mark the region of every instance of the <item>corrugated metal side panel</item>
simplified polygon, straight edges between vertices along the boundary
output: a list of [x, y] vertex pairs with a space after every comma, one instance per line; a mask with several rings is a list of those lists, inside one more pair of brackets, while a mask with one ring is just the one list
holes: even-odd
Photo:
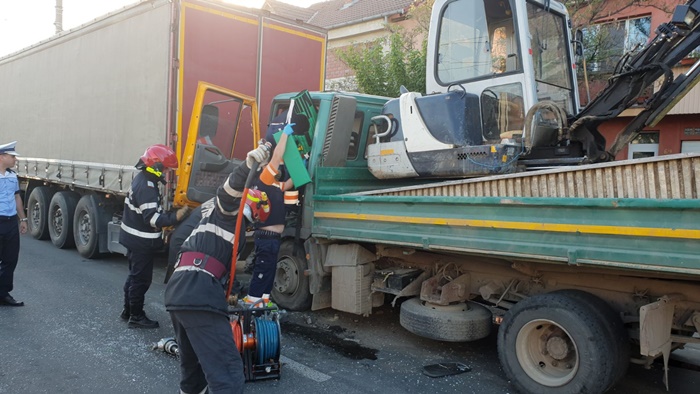
[[17, 139], [19, 152], [25, 157], [31, 157], [133, 166], [148, 145], [165, 142], [168, 98], [170, 3], [163, 1], [153, 1], [136, 5], [4, 60], [0, 67], [0, 85], [3, 91], [3, 98], [0, 102], [0, 126], [4, 140]]
[[361, 193], [356, 195], [429, 196], [511, 197], [605, 198], [691, 199], [697, 199], [700, 188], [700, 154], [683, 154], [646, 159], [598, 164], [584, 166], [475, 179], [441, 182], [428, 185], [408, 187]]

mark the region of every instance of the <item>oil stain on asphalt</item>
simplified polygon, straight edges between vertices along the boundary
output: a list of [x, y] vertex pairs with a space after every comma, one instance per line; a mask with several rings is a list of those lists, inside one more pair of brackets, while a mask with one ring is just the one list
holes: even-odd
[[354, 340], [341, 337], [345, 329], [338, 326], [331, 326], [325, 329], [288, 322], [282, 322], [281, 327], [284, 335], [293, 335], [302, 337], [316, 343], [321, 344], [333, 350], [339, 354], [350, 359], [357, 360], [367, 359], [370, 360], [377, 360], [377, 354], [378, 350], [362, 346]]

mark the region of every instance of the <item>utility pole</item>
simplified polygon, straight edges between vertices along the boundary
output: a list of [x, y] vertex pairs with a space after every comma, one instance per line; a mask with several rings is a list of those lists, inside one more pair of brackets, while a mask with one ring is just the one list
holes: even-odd
[[62, 24], [62, 13], [63, 11], [62, 0], [56, 0], [56, 1], [55, 23], [54, 24], [56, 28], [55, 33], [58, 34], [62, 32], [63, 31]]

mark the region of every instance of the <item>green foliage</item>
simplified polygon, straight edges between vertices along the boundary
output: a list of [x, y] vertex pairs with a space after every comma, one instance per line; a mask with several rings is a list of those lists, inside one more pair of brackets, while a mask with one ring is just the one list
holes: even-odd
[[424, 92], [425, 88], [426, 52], [427, 44], [424, 39], [419, 49], [413, 47], [412, 35], [407, 33], [403, 29], [397, 28], [389, 35], [366, 44], [349, 46], [336, 52], [337, 57], [354, 71], [358, 89], [362, 93], [393, 97], [398, 95], [400, 86], [404, 85], [409, 91]]
[[[418, 27], [412, 31], [408, 31], [397, 25], [387, 25], [388, 35], [368, 43], [353, 45], [335, 51], [336, 56], [354, 71], [358, 89], [362, 93], [393, 97], [398, 96], [401, 84], [411, 91], [425, 93], [426, 54], [427, 50], [427, 25], [423, 22], [426, 6], [429, 11], [433, 1], [428, 1], [410, 9], [409, 16], [415, 15], [418, 21]], [[418, 37], [423, 37], [417, 45]]]

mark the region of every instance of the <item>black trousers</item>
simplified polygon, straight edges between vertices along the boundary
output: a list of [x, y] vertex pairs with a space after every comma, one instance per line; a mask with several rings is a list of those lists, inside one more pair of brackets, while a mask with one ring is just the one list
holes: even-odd
[[6, 219], [0, 221], [0, 297], [4, 297], [10, 293], [13, 289], [13, 284], [14, 272], [17, 265], [20, 247], [20, 237], [19, 226], [16, 218]]
[[178, 310], [170, 312], [176, 338], [179, 348], [181, 375], [180, 389], [184, 393], [199, 393], [208, 383], [208, 392], [214, 394], [243, 393], [245, 380], [242, 360], [233, 339], [232, 330], [228, 317], [218, 313], [203, 311]]
[[281, 239], [279, 235], [273, 236], [259, 236], [259, 233], [270, 233], [269, 231], [261, 232], [257, 230], [254, 236], [255, 248], [254, 266], [250, 284], [248, 290], [248, 294], [255, 297], [262, 297], [263, 294], [270, 294], [273, 288], [277, 265], [278, 256], [281, 245]]
[[124, 298], [125, 306], [129, 306], [132, 315], [139, 315], [143, 310], [145, 295], [152, 283], [154, 252], [129, 251], [127, 254], [129, 265], [129, 274], [124, 285]]

